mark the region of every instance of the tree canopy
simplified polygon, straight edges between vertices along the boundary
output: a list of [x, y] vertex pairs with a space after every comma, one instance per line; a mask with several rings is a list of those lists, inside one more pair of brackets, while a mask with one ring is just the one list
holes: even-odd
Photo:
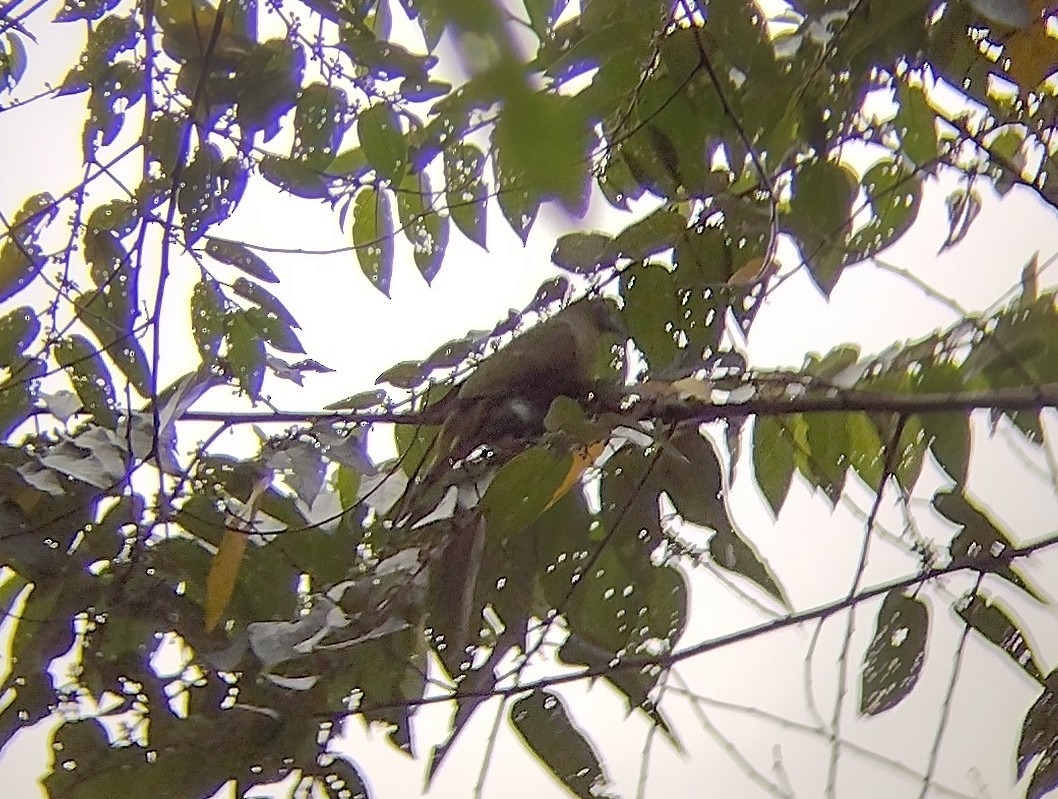
[[[1058, 310], [1040, 258], [1025, 264], [1019, 285], [984, 312], [873, 354], [845, 345], [783, 370], [754, 363], [744, 345], [772, 291], [799, 272], [824, 296], [912, 230], [928, 187], [948, 181], [946, 250], [962, 242], [981, 210], [981, 191], [1022, 192], [1057, 210], [1055, 8], [1042, 0], [790, 0], [780, 3], [739, 0], [273, 0], [65, 0], [60, 4], [11, 1], [0, 12], [0, 126], [33, 109], [78, 98], [82, 173], [63, 186], [31, 186], [19, 207], [0, 209], [0, 603], [12, 641], [1, 691], [0, 747], [42, 719], [55, 718], [55, 765], [42, 783], [48, 796], [93, 799], [135, 789], [159, 797], [199, 799], [233, 783], [237, 794], [284, 780], [296, 796], [370, 796], [361, 765], [331, 751], [347, 718], [379, 725], [395, 748], [412, 752], [414, 718], [423, 705], [447, 703], [455, 712], [425, 767], [429, 781], [482, 703], [501, 696], [513, 730], [573, 796], [608, 793], [606, 750], [584, 731], [562, 686], [598, 678], [670, 747], [682, 748], [664, 693], [676, 664], [779, 630], [846, 617], [828, 789], [834, 796], [842, 717], [896, 713], [918, 683], [941, 608], [956, 611], [966, 646], [995, 647], [1038, 688], [1014, 745], [1016, 776], [1033, 799], [1058, 787], [1057, 678], [1020, 617], [1050, 600], [1022, 564], [1057, 538], [1023, 542], [967, 489], [976, 442], [1002, 427], [1040, 457], [1048, 453], [1048, 410], [1058, 404]], [[265, 184], [339, 224], [366, 285], [389, 296], [395, 271], [414, 269], [430, 284], [466, 248], [488, 245], [488, 225], [506, 224], [524, 243], [546, 205], [573, 219], [552, 250], [557, 271], [525, 309], [382, 373], [378, 385], [320, 408], [278, 409], [269, 396], [280, 380], [299, 385], [326, 370], [326, 352], [306, 352], [267, 247], [230, 236], [225, 224]], [[797, 606], [728, 498], [737, 482], [749, 481], [777, 516], [797, 483], [837, 507], [855, 486], [874, 498], [854, 535], [862, 548], [849, 590], [821, 608]], [[689, 636], [689, 609], [696, 579], [725, 579], [772, 618], [714, 639]], [[895, 502], [907, 521], [894, 542], [913, 565], [876, 583], [865, 579], [881, 513]], [[576, 297], [613, 316], [581, 350], [565, 354]], [[603, 232], [580, 223], [593, 200], [610, 206], [621, 225]], [[945, 731], [945, 710], [918, 780], [928, 795]], [[862, 603], [875, 617], [871, 640], [858, 649], [850, 619]], [[944, 471], [949, 485], [912, 506], [929, 463]], [[74, 27], [85, 34], [80, 51], [48, 51], [49, 38]], [[57, 85], [32, 85], [35, 67], [67, 60]], [[931, 591], [958, 573], [976, 575], [961, 598]], [[222, 433], [253, 428], [251, 453], [226, 448]], [[927, 515], [948, 529], [944, 541], [919, 534], [913, 520]], [[174, 289], [178, 276], [195, 275], [189, 297]], [[556, 363], [578, 371], [552, 384]], [[707, 530], [701, 546], [682, 529]]]

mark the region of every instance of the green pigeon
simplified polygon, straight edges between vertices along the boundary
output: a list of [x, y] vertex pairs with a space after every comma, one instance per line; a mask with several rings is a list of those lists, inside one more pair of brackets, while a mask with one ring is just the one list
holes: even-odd
[[553, 401], [562, 395], [583, 403], [603, 381], [616, 379], [616, 374], [600, 367], [610, 361], [610, 346], [626, 336], [619, 310], [611, 299], [595, 297], [574, 302], [544, 322], [531, 328], [479, 364], [465, 379], [422, 413], [423, 423], [441, 425], [435, 446], [435, 465], [452, 465], [471, 454], [480, 446], [536, 436], [543, 432], [543, 421]]

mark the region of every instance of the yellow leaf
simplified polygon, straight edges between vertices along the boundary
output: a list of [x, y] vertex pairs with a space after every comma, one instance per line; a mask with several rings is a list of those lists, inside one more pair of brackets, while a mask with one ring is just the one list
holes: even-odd
[[247, 545], [247, 535], [228, 528], [224, 534], [220, 545], [212, 561], [209, 573], [206, 580], [206, 592], [204, 609], [206, 633], [211, 631], [218, 623], [232, 596], [238, 571]]
[[560, 499], [574, 486], [578, 483], [581, 476], [586, 469], [593, 464], [602, 453], [605, 448], [605, 442], [599, 441], [577, 448], [572, 454], [573, 460], [570, 469], [563, 481], [555, 491], [544, 510], [551, 507]]

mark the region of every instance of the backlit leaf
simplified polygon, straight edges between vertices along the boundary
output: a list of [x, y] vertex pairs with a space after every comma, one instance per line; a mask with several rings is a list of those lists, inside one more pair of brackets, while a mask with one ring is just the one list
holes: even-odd
[[601, 799], [610, 795], [607, 790], [608, 779], [592, 744], [572, 722], [560, 697], [549, 690], [538, 690], [514, 702], [510, 710], [511, 722], [526, 744], [549, 770], [576, 796], [582, 799]]
[[393, 266], [393, 221], [390, 194], [367, 185], [356, 194], [352, 227], [352, 237], [357, 259], [363, 272], [375, 288], [388, 297]]
[[867, 715], [876, 715], [894, 707], [908, 695], [917, 682], [924, 662], [929, 625], [928, 609], [922, 601], [895, 590], [887, 594], [880, 609], [873, 639], [866, 654], [861, 675], [860, 713]]

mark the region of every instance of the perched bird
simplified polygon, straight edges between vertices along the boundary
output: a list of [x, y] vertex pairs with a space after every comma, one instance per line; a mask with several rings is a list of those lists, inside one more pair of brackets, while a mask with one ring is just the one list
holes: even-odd
[[434, 464], [451, 465], [468, 456], [480, 446], [516, 438], [526, 438], [543, 432], [543, 421], [553, 401], [561, 395], [583, 402], [602, 381], [615, 379], [613, 372], [606, 374], [611, 357], [610, 346], [626, 335], [617, 306], [609, 299], [596, 297], [571, 304], [547, 320], [513, 339], [509, 344], [481, 362], [465, 380], [455, 386], [442, 398], [424, 409], [422, 417], [425, 424], [441, 425], [435, 446]]

